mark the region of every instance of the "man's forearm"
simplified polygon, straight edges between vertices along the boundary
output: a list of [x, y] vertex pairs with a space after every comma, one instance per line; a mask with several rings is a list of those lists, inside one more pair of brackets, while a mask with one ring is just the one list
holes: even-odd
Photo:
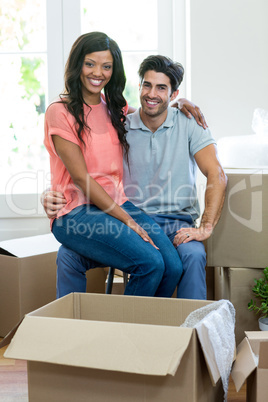
[[215, 145], [211, 144], [197, 152], [195, 155], [195, 159], [199, 168], [207, 179], [207, 183], [205, 195], [205, 206], [200, 225], [198, 228], [182, 228], [178, 230], [173, 242], [175, 247], [183, 243], [187, 243], [194, 240], [203, 241], [210, 237], [220, 217], [225, 197], [227, 182], [227, 178], [221, 165], [217, 157], [217, 150]]
[[226, 189], [227, 183], [227, 177], [222, 169], [217, 175], [209, 176], [207, 180], [207, 185], [205, 195], [205, 207], [204, 212], [201, 219], [200, 228], [202, 228], [210, 234], [211, 234], [214, 228], [219, 220], [223, 206], [225, 198]]

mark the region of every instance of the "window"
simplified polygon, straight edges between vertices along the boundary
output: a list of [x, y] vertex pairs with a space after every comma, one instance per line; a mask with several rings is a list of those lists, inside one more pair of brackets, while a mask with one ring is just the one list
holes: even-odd
[[0, 193], [13, 193], [38, 192], [37, 183], [44, 171], [48, 171], [48, 160], [46, 151], [43, 145], [43, 125], [47, 94], [47, 84], [46, 21], [46, 3], [41, 0], [1, 0], [0, 13], [0, 25], [1, 29], [0, 48], [0, 85], [1, 134], [0, 159], [1, 172], [0, 183]]
[[[122, 51], [127, 79], [125, 97], [132, 106], [138, 106], [138, 67], [142, 59], [153, 53], [164, 53], [172, 57], [174, 46], [173, 33], [174, 20], [173, 9], [179, 3], [172, 0], [138, 0], [131, 4], [123, 0], [112, 1], [104, 0], [98, 5], [90, 0], [1, 0], [0, 11], [0, 53], [1, 127], [0, 160], [1, 173], [0, 182], [0, 194], [8, 194], [14, 196], [18, 194], [40, 194], [49, 184], [49, 157], [43, 145], [43, 129], [44, 113], [47, 106], [63, 89], [64, 67], [72, 44], [79, 35], [87, 31], [98, 30], [105, 32], [116, 40]], [[101, 11], [91, 12], [92, 7]]]

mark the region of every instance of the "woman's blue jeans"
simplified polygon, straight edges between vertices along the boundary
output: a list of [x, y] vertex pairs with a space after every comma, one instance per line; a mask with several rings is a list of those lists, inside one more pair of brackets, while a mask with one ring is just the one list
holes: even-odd
[[[145, 229], [159, 249], [154, 248], [150, 243], [144, 241], [137, 233], [115, 218], [105, 213], [92, 204], [83, 205], [76, 208], [68, 214], [54, 221], [52, 231], [57, 240], [66, 247], [87, 258], [96, 261], [99, 265], [115, 267], [131, 275], [125, 290], [125, 295], [171, 297], [182, 275], [182, 263], [174, 247], [156, 222], [128, 201], [121, 206], [139, 225]], [[87, 266], [85, 265], [84, 271], [79, 270], [70, 272], [66, 270], [58, 273], [58, 284], [62, 281], [65, 285], [58, 293], [58, 297], [81, 290], [81, 280], [83, 283]]]

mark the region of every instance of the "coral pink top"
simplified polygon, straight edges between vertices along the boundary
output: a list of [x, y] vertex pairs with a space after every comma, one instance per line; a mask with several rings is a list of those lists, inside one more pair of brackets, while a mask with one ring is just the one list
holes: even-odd
[[104, 99], [101, 99], [101, 104], [89, 106], [84, 105], [84, 113], [87, 123], [91, 130], [88, 134], [83, 133], [83, 138], [85, 145], [79, 140], [75, 127], [76, 123], [75, 119], [68, 111], [62, 103], [53, 103], [48, 107], [45, 117], [45, 135], [44, 144], [50, 155], [50, 162], [52, 190], [63, 192], [67, 202], [65, 206], [58, 212], [57, 217], [67, 214], [76, 207], [90, 202], [85, 196], [82, 191], [75, 186], [68, 171], [56, 152], [52, 139], [52, 135], [57, 135], [67, 140], [76, 144], [80, 147], [86, 162], [88, 172], [104, 189], [117, 204], [122, 205], [127, 199], [123, 187], [123, 150], [118, 138], [117, 132], [112, 124], [106, 104]]

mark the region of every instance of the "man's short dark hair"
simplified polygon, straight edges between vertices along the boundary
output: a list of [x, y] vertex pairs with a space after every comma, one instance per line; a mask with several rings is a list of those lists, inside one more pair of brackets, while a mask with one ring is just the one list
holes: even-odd
[[172, 61], [170, 58], [160, 55], [152, 55], [144, 59], [139, 68], [138, 75], [139, 73], [140, 82], [142, 82], [144, 78], [145, 73], [148, 71], [153, 70], [153, 71], [163, 73], [169, 77], [172, 89], [172, 93], [177, 90], [183, 79], [184, 72], [184, 68], [180, 63]]

